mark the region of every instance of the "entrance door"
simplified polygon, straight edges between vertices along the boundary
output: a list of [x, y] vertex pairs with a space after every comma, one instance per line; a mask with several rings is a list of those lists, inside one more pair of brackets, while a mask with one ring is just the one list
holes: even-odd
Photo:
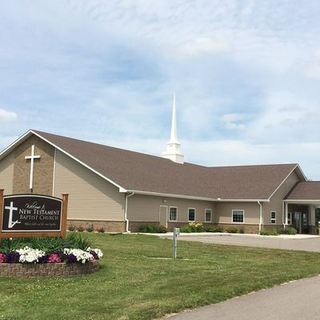
[[308, 214], [304, 212], [303, 213], [299, 212], [295, 212], [294, 211], [292, 224], [295, 229], [296, 229], [298, 233], [309, 233], [309, 229]]
[[297, 232], [301, 234], [302, 232], [302, 213], [300, 212], [294, 212], [293, 215], [293, 219], [292, 223], [293, 227], [297, 230]]
[[160, 225], [161, 225], [167, 228], [168, 214], [168, 206], [160, 205], [159, 212], [159, 219]]

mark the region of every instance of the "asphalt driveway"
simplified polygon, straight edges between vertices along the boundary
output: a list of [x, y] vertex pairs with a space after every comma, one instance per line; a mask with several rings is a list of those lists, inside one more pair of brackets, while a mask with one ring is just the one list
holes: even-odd
[[269, 289], [263, 290], [243, 296], [234, 298], [220, 303], [185, 312], [165, 318], [171, 320], [238, 320], [299, 320], [303, 319], [308, 320], [320, 320], [320, 305], [319, 301], [320, 291], [320, 276], [304, 279], [285, 284]]
[[[232, 234], [205, 234], [200, 233], [196, 234], [181, 234], [178, 238], [178, 240], [195, 241], [217, 244], [242, 246], [255, 247], [270, 248], [290, 250], [296, 250], [309, 251], [320, 252], [320, 237], [316, 236], [306, 236], [302, 235], [290, 236], [264, 236], [254, 235]], [[172, 234], [164, 234], [160, 237], [172, 238]]]

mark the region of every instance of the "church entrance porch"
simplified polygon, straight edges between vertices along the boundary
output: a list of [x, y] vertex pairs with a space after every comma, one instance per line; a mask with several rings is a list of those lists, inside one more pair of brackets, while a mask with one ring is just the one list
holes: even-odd
[[318, 226], [316, 214], [318, 208], [320, 208], [320, 202], [316, 201], [311, 203], [296, 203], [298, 202], [293, 203], [289, 201], [285, 201], [285, 224], [284, 222], [285, 228], [289, 226], [295, 228], [299, 234], [318, 234]]

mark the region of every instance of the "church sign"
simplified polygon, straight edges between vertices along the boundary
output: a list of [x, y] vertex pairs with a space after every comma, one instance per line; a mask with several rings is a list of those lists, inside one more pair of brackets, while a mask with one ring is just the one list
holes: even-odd
[[13, 195], [3, 196], [3, 190], [0, 190], [0, 202], [2, 210], [0, 225], [0, 238], [21, 237], [33, 237], [60, 236], [64, 237], [66, 233], [66, 227], [67, 209], [68, 195], [64, 194], [62, 199], [57, 198], [44, 195], [36, 195], [32, 194], [22, 195]]

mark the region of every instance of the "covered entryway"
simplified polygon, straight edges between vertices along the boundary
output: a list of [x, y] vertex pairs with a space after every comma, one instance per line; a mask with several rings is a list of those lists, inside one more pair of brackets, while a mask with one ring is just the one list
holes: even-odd
[[318, 233], [318, 223], [320, 220], [320, 215], [316, 214], [320, 208], [320, 182], [310, 181], [298, 183], [297, 185], [286, 198], [284, 201], [284, 226], [291, 226], [295, 228], [299, 234], [303, 234], [307, 233], [312, 234]]

